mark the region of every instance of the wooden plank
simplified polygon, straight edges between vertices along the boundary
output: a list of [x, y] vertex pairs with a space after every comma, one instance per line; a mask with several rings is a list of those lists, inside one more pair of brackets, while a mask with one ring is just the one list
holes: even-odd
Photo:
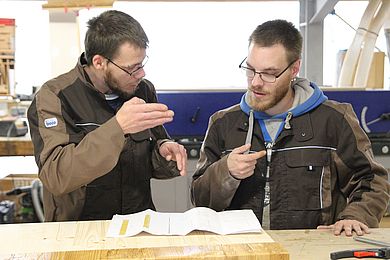
[[[14, 19], [2, 19], [0, 17], [0, 53], [9, 53], [9, 51], [14, 51], [15, 49], [15, 28], [14, 23], [15, 23]], [[1, 23], [2, 21], [3, 20], [3, 23]]]
[[383, 89], [384, 85], [384, 69], [385, 53], [383, 52], [374, 52], [373, 54], [371, 63], [368, 75], [368, 79], [364, 85], [366, 88], [377, 89]]
[[359, 59], [360, 54], [362, 45], [364, 42], [368, 28], [373, 17], [381, 2], [381, 0], [370, 0], [368, 4], [362, 17], [360, 23], [353, 40], [350, 46], [347, 51], [340, 73], [339, 81], [337, 86], [344, 87], [353, 86], [357, 64]]
[[[347, 237], [343, 234], [339, 236], [333, 235], [332, 230], [273, 230], [268, 232], [273, 239], [278, 242], [289, 252], [291, 260], [297, 260], [330, 259], [330, 253], [338, 251], [357, 249], [375, 248], [376, 246], [356, 241], [351, 237]], [[364, 235], [364, 237], [390, 243], [390, 228], [370, 228], [371, 233]]]
[[78, 9], [82, 8], [101, 7], [112, 7], [113, 5], [114, 0], [93, 0], [95, 1], [87, 0], [70, 0], [66, 1], [62, 0], [48, 0], [48, 2], [47, 3], [42, 5], [43, 9], [55, 9], [62, 8], [60, 9], [67, 8], [74, 8]]
[[272, 260], [288, 260], [289, 258], [288, 252], [278, 243], [257, 243], [255, 244], [216, 245], [191, 246], [177, 247], [141, 248], [120, 249], [98, 250], [68, 251], [59, 252], [41, 253], [13, 254], [11, 259], [62, 259], [77, 260], [114, 259], [207, 259], [241, 259]]
[[10, 49], [0, 49], [0, 59], [14, 59], [15, 57], [14, 55], [15, 51]]
[[[13, 55], [10, 59], [4, 57], [6, 57], [11, 56], [9, 55], [0, 55], [0, 94], [8, 94], [10, 93], [10, 89], [9, 82], [10, 82], [9, 77], [9, 71], [14, 65], [14, 59]], [[1, 41], [0, 42], [0, 49], [5, 47]]]
[[0, 225], [0, 244], [2, 248], [0, 255], [0, 259], [9, 258], [30, 259], [120, 259], [137, 257], [144, 259], [175, 259], [179, 258], [198, 259], [222, 259], [226, 258], [263, 259], [288, 259], [288, 253], [280, 244], [275, 242], [267, 233], [236, 234], [224, 236], [202, 231], [194, 231], [186, 236], [155, 236], [145, 233], [132, 237], [116, 238], [109, 238], [105, 236], [110, 221], [80, 221], [76, 222], [61, 222], [21, 224]]
[[34, 150], [33, 149], [33, 145], [31, 140], [24, 140], [16, 139], [4, 140], [2, 137], [0, 140], [0, 156], [24, 156], [33, 155]]
[[379, 32], [386, 20], [390, 18], [390, 1], [386, 0], [383, 0], [381, 5], [375, 16], [372, 20], [369, 26], [365, 37], [363, 46], [360, 54], [358, 64], [357, 62], [356, 72], [353, 85], [357, 87], [365, 87], [368, 85], [369, 75], [370, 68], [372, 63], [375, 45]]
[[[209, 232], [195, 231], [186, 236], [154, 236], [144, 233], [133, 237], [115, 238], [104, 237], [110, 221], [83, 221], [73, 222], [64, 222], [33, 223], [0, 225], [0, 243], [1, 247], [0, 259], [126, 259], [130, 258], [147, 259], [232, 259], [284, 259], [299, 260], [328, 259], [331, 252], [345, 250], [371, 248], [375, 246], [356, 241], [351, 237], [333, 235], [332, 230], [268, 230], [267, 233], [255, 234], [217, 235]], [[390, 228], [377, 228], [370, 229], [371, 233], [365, 235], [365, 237], [390, 243]]]

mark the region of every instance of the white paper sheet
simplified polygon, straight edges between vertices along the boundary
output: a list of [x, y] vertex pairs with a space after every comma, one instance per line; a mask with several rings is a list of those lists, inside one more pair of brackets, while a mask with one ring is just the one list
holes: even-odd
[[106, 236], [109, 237], [120, 237], [133, 236], [143, 231], [147, 232], [154, 235], [185, 235], [194, 230], [201, 230], [208, 231], [223, 235], [228, 234], [244, 233], [261, 232], [262, 230], [260, 223], [252, 210], [236, 210], [217, 212], [209, 208], [203, 207], [195, 207], [183, 213], [160, 213], [149, 209], [138, 213], [126, 215], [115, 215], [111, 221]]

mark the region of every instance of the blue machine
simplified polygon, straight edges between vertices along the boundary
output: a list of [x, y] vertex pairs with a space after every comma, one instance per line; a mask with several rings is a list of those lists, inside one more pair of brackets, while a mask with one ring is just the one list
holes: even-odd
[[[165, 126], [170, 135], [177, 140], [181, 140], [191, 152], [189, 157], [196, 157], [197, 153], [191, 149], [199, 146], [207, 129], [209, 117], [215, 112], [221, 109], [237, 104], [240, 100], [245, 90], [239, 90], [235, 91], [158, 91], [159, 102], [166, 104], [169, 108], [175, 112], [174, 121]], [[351, 103], [363, 128], [372, 138], [373, 144], [379, 140], [381, 146], [385, 143], [390, 145], [390, 91], [382, 90], [352, 90], [344, 91], [334, 90], [324, 91], [329, 99], [335, 100], [341, 102]], [[385, 154], [390, 152], [382, 152], [383, 148], [374, 146], [374, 153]]]
[[[219, 110], [233, 105], [239, 103], [244, 91], [212, 91], [208, 92], [174, 91], [163, 91], [158, 93], [159, 102], [166, 104], [171, 109], [175, 112], [174, 121], [165, 125], [171, 136], [176, 138], [189, 137], [199, 137], [204, 136], [208, 123], [209, 117], [215, 112]], [[388, 133], [390, 130], [390, 115], [386, 117], [390, 112], [390, 91], [378, 90], [368, 90], [366, 91], [324, 91], [328, 98], [337, 101], [351, 103], [361, 123], [366, 124], [364, 127], [369, 129], [371, 133]], [[376, 120], [384, 115], [382, 120]]]

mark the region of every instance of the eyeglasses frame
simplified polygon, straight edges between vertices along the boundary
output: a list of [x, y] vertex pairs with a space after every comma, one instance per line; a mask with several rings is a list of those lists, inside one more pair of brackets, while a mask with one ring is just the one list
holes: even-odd
[[[250, 70], [254, 72], [254, 77], [253, 75], [252, 79], [258, 74], [263, 81], [269, 83], [275, 83], [278, 78], [285, 72], [289, 69], [291, 65], [295, 63], [298, 59], [295, 60], [290, 63], [289, 64], [286, 68], [279, 73], [280, 74], [274, 75], [262, 72], [259, 72], [252, 68], [247, 67], [242, 65], [247, 58], [246, 56], [242, 61], [239, 66], [240, 69]], [[262, 78], [262, 74], [266, 74], [270, 75], [275, 76], [275, 80], [273, 82], [267, 81], [266, 81]]]
[[143, 69], [147, 62], [149, 58], [146, 54], [144, 61], [146, 58], [146, 61], [142, 64], [141, 62], [141, 66], [134, 70], [135, 71], [130, 72], [129, 73], [126, 69], [112, 61], [111, 59], [103, 56], [108, 62], [112, 63], [112, 64], [126, 73], [130, 76], [132, 76], [136, 73], [140, 71], [142, 69]]

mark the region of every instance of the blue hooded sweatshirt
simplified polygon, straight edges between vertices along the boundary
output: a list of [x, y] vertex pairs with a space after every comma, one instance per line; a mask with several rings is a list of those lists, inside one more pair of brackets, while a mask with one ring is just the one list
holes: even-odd
[[296, 117], [308, 112], [319, 106], [321, 104], [328, 99], [316, 84], [312, 83], [305, 79], [301, 78], [296, 78], [292, 83], [292, 88], [294, 88], [295, 93], [293, 105], [289, 110], [283, 113], [272, 116], [260, 111], [253, 110], [247, 103], [246, 98], [247, 93], [243, 94], [240, 104], [241, 110], [250, 116], [251, 109], [253, 112], [253, 116], [257, 121], [261, 127], [262, 133], [266, 143], [274, 143], [281, 132], [283, 128], [290, 129], [289, 121], [292, 117]]

